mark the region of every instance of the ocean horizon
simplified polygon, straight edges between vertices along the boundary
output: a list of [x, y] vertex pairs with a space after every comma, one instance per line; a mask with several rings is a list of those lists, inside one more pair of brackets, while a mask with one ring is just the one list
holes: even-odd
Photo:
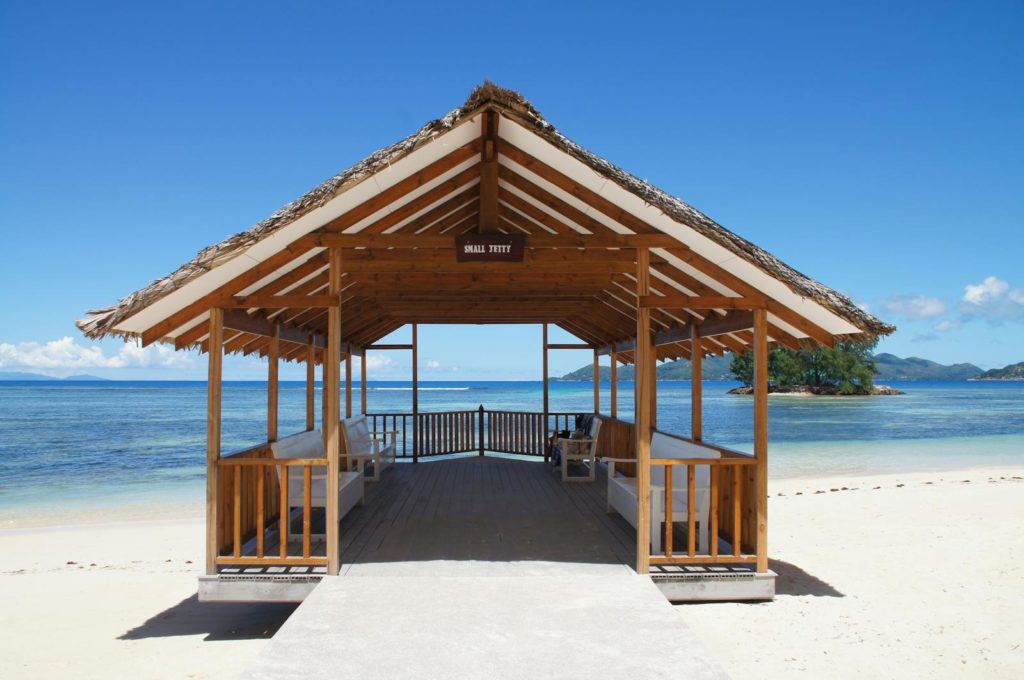
[[[117, 509], [131, 516], [160, 516], [170, 507], [200, 509], [205, 490], [206, 381], [0, 381], [0, 526], [52, 523], [65, 516], [77, 520], [108, 517]], [[1024, 382], [886, 382], [906, 393], [899, 396], [830, 397], [771, 395], [769, 401], [769, 478], [856, 476], [1024, 464]], [[478, 409], [542, 411], [542, 381], [420, 381], [420, 412]], [[749, 397], [727, 394], [737, 381], [704, 381], [704, 440], [746, 452], [752, 449], [753, 400]], [[227, 454], [265, 441], [266, 381], [224, 381], [222, 450]], [[658, 429], [685, 435], [689, 433], [690, 381], [658, 381]], [[410, 381], [367, 381], [368, 412], [411, 412], [412, 386]], [[305, 429], [305, 381], [281, 381], [279, 393], [279, 428], [282, 436]], [[551, 412], [592, 411], [592, 382], [557, 381], [549, 386]], [[633, 382], [619, 381], [618, 414], [632, 420]], [[609, 414], [610, 384], [601, 383], [601, 413]], [[354, 383], [353, 410], [359, 411], [359, 383]], [[319, 422], [321, 389], [317, 385], [315, 410]]]

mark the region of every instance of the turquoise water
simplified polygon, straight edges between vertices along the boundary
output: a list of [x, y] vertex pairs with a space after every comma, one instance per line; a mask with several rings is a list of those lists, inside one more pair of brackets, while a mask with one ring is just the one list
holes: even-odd
[[[204, 382], [17, 382], [0, 384], [0, 519], [41, 507], [79, 508], [99, 505], [197, 503], [203, 496], [206, 401]], [[907, 392], [905, 396], [881, 397], [819, 398], [773, 395], [770, 399], [770, 473], [773, 477], [824, 476], [950, 469], [981, 465], [1024, 464], [1024, 383], [891, 383]], [[420, 411], [476, 409], [481, 404], [493, 410], [542, 410], [541, 382], [421, 382]], [[265, 439], [266, 385], [259, 382], [228, 382], [223, 389], [223, 445], [225, 452], [244, 448]], [[750, 451], [752, 398], [726, 394], [733, 383], [705, 382], [705, 440]], [[690, 382], [659, 382], [658, 419], [659, 429], [688, 434]], [[305, 429], [305, 388], [303, 382], [286, 382], [281, 385], [279, 418], [281, 435]], [[412, 410], [409, 383], [371, 383], [368, 395], [369, 412], [399, 412]], [[552, 383], [551, 411], [591, 410], [591, 383]], [[632, 383], [622, 383], [619, 390], [619, 413], [632, 414]], [[608, 413], [609, 389], [602, 385], [602, 412]], [[358, 388], [353, 404], [358, 410]]]

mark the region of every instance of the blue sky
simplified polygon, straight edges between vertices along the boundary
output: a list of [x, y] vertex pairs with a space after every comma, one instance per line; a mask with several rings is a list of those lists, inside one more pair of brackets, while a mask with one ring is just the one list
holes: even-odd
[[[387, 3], [267, 4], [3, 3], [0, 12], [0, 219], [4, 258], [0, 273], [0, 369], [142, 378], [203, 377], [205, 360], [180, 353], [87, 342], [72, 325], [85, 310], [107, 305], [181, 264], [202, 247], [244, 229], [334, 173], [455, 107], [485, 77], [520, 91], [570, 138], [692, 204], [805, 273], [841, 291], [900, 328], [879, 349], [946, 362], [971, 361], [988, 368], [1024, 358], [1024, 3], [994, 1], [982, 3], [640, 3], [443, 6]], [[424, 328], [421, 375], [434, 378], [533, 379], [540, 373], [539, 328]], [[407, 352], [377, 357], [371, 377], [402, 379], [408, 375]], [[258, 361], [234, 358], [226, 363], [229, 377], [263, 377]], [[571, 370], [589, 360], [580, 352], [553, 355], [552, 372]]]

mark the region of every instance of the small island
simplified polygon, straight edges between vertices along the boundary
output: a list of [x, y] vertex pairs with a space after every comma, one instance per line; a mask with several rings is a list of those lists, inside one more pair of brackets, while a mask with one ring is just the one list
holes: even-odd
[[[836, 386], [785, 385], [786, 386], [769, 386], [769, 394], [783, 394], [817, 396], [896, 395], [902, 395], [906, 392], [884, 385], [874, 385], [870, 391], [841, 393]], [[753, 395], [753, 386], [743, 386], [728, 390], [727, 394], [748, 395]]]

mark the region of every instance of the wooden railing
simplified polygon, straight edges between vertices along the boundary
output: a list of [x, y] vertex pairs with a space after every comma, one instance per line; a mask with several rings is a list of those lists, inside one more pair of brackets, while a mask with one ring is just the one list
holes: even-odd
[[[756, 535], [757, 529], [756, 506], [756, 459], [747, 454], [706, 442], [695, 442], [690, 438], [659, 431], [664, 435], [711, 448], [719, 452], [721, 458], [695, 459], [675, 459], [651, 458], [651, 466], [662, 466], [665, 471], [665, 484], [661, 492], [665, 494], [666, 516], [662, 540], [664, 554], [651, 555], [650, 565], [751, 563], [756, 561]], [[598, 457], [635, 459], [635, 426], [626, 421], [604, 417], [597, 452]], [[708, 522], [710, 539], [708, 549], [701, 553], [697, 552], [696, 538], [698, 530], [697, 523], [695, 478], [697, 465], [710, 466], [709, 483], [710, 509]], [[673, 492], [681, 483], [687, 487], [687, 544], [684, 550], [677, 550], [673, 542], [672, 507], [668, 502]], [[635, 476], [635, 464], [616, 464], [616, 470], [628, 476]], [[720, 554], [719, 539], [727, 540], [731, 549], [728, 554]]]
[[544, 413], [537, 412], [488, 410], [481, 406], [477, 410], [420, 413], [367, 413], [373, 432], [395, 432], [396, 457], [412, 459], [477, 451], [481, 455], [485, 450], [531, 456], [544, 456], [548, 438], [556, 431], [573, 429], [576, 413], [563, 412], [549, 413], [545, 424]]
[[479, 411], [468, 411], [421, 413], [415, 417], [416, 430], [415, 449], [420, 456], [445, 455], [475, 451], [479, 449], [478, 427], [479, 423]]
[[[218, 460], [217, 541], [218, 552], [216, 564], [226, 566], [266, 566], [287, 565], [322, 566], [327, 564], [327, 556], [312, 556], [311, 500], [312, 470], [327, 466], [327, 459], [273, 459], [268, 443], [229, 455]], [[301, 508], [302, 528], [298, 538], [299, 547], [292, 551], [290, 533], [293, 516], [288, 497], [288, 481], [291, 475], [303, 475], [303, 499]], [[275, 529], [278, 544], [272, 554], [267, 549], [268, 528]]]
[[[650, 565], [720, 564], [756, 562], [757, 557], [749, 546], [753, 536], [750, 529], [744, 530], [744, 516], [753, 506], [754, 496], [742, 492], [757, 462], [751, 457], [742, 455], [738, 457], [675, 459], [656, 458], [651, 460], [651, 466], [663, 466], [665, 471], [663, 494], [665, 510], [663, 537], [663, 555], [651, 555]], [[705, 465], [710, 468], [709, 481], [710, 508], [708, 517], [710, 541], [706, 552], [697, 553], [698, 511], [696, 506], [697, 494], [695, 480], [697, 467]], [[687, 543], [684, 554], [677, 554], [674, 544], [673, 494], [676, 487], [674, 471], [678, 469], [686, 475], [679, 483], [687, 485]], [[719, 538], [727, 539], [731, 547], [730, 554], [720, 554]]]

